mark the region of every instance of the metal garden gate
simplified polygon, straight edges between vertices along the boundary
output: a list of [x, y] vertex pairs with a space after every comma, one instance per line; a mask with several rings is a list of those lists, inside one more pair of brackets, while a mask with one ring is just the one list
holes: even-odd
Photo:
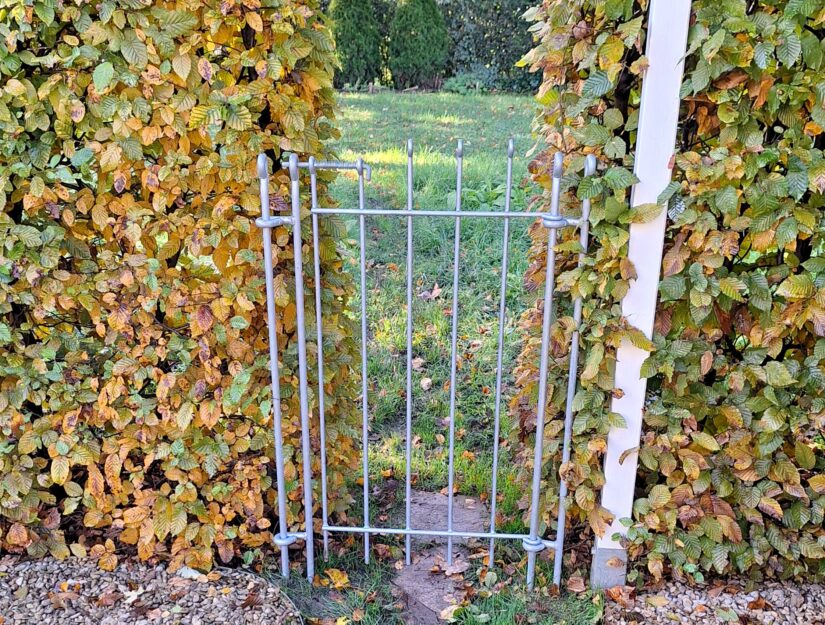
[[[279, 530], [273, 542], [280, 548], [282, 575], [289, 575], [289, 546], [299, 540], [305, 541], [308, 579], [314, 576], [314, 518], [310, 434], [310, 418], [318, 418], [320, 435], [321, 523], [325, 557], [331, 532], [363, 534], [365, 563], [370, 559], [370, 536], [380, 534], [405, 536], [407, 565], [411, 560], [411, 537], [416, 536], [447, 538], [447, 561], [452, 564], [453, 538], [489, 539], [491, 566], [496, 538], [520, 541], [528, 557], [527, 582], [529, 589], [534, 586], [536, 555], [546, 549], [555, 550], [553, 584], [560, 584], [565, 531], [567, 483], [561, 480], [557, 536], [552, 541], [539, 535], [541, 472], [547, 392], [548, 362], [555, 279], [555, 250], [559, 228], [578, 227], [582, 249], [587, 250], [590, 201], [584, 200], [578, 220], [560, 214], [560, 200], [564, 155], [556, 153], [553, 165], [551, 209], [549, 213], [511, 212], [513, 141], [508, 144], [505, 205], [503, 211], [462, 211], [463, 142], [459, 141], [456, 153], [456, 201], [454, 210], [413, 210], [413, 145], [410, 139], [407, 146], [407, 208], [402, 210], [368, 209], [365, 205], [364, 183], [371, 178], [370, 168], [360, 159], [353, 163], [315, 161], [300, 162], [294, 153], [281, 166], [288, 169], [291, 181], [291, 216], [270, 214], [268, 161], [263, 153], [257, 160], [262, 216], [255, 221], [263, 234], [278, 500]], [[307, 327], [304, 298], [303, 244], [300, 169], [308, 170], [310, 182], [310, 215], [315, 277], [320, 275], [318, 223], [322, 215], [353, 215], [358, 217], [360, 246], [362, 417], [363, 525], [350, 527], [330, 525], [328, 516], [326, 442], [323, 388], [318, 394], [317, 415], [310, 415], [307, 374]], [[485, 532], [469, 532], [453, 527], [454, 466], [460, 241], [461, 220], [483, 218], [503, 221], [503, 239], [494, 418], [490, 528]], [[405, 524], [404, 528], [371, 527], [369, 512], [369, 394], [367, 370], [367, 302], [365, 217], [378, 215], [406, 218], [407, 233], [406, 274], [407, 321], [406, 326], [406, 427]], [[452, 297], [447, 528], [412, 528], [411, 511], [412, 405], [413, 270], [414, 260], [413, 219], [454, 219], [455, 225]], [[502, 371], [510, 226], [511, 219], [532, 220], [539, 218], [548, 230], [547, 258], [532, 486], [529, 534], [512, 534], [496, 532], [496, 505], [502, 387]], [[306, 520], [304, 531], [289, 531], [287, 524], [280, 386], [272, 248], [272, 229], [284, 225], [292, 226], [293, 233], [297, 320], [299, 397], [302, 438], [304, 511]], [[356, 170], [359, 194], [358, 208], [325, 208], [318, 205], [317, 174], [319, 170]], [[562, 462], [569, 462], [573, 416], [573, 400], [577, 385], [579, 346], [578, 329], [572, 334], [565, 413]], [[319, 381], [324, 379], [321, 294], [320, 280], [315, 280], [315, 323]], [[576, 329], [581, 324], [582, 302], [579, 298], [573, 303], [573, 316]], [[595, 156], [586, 160], [585, 177], [594, 175], [596, 167]], [[579, 265], [584, 264], [585, 252], [579, 254]]]

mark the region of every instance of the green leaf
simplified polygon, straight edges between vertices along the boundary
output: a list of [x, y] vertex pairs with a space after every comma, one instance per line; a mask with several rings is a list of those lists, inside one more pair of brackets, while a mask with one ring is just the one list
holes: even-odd
[[615, 191], [620, 191], [633, 185], [638, 182], [638, 178], [632, 173], [624, 167], [615, 167], [610, 169], [605, 173], [604, 178], [605, 181], [608, 186]]
[[723, 213], [728, 214], [737, 214], [739, 207], [739, 197], [736, 190], [733, 186], [727, 186], [716, 193], [715, 199], [717, 208]]
[[120, 48], [121, 53], [128, 63], [142, 69], [148, 62], [148, 51], [145, 43], [139, 39], [135, 31], [130, 29], [124, 32]]
[[794, 33], [790, 33], [784, 36], [784, 39], [777, 48], [777, 57], [785, 66], [789, 67], [795, 64], [801, 55], [802, 49], [801, 39]]
[[710, 451], [720, 451], [720, 446], [714, 437], [704, 432], [692, 432], [691, 436], [695, 443], [704, 448]]
[[607, 141], [604, 146], [604, 154], [609, 158], [615, 160], [619, 160], [623, 159], [627, 152], [627, 147], [624, 139], [616, 136]]
[[602, 193], [604, 185], [602, 178], [592, 177], [587, 177], [580, 180], [577, 190], [577, 197], [582, 200], [587, 199], [591, 199], [598, 196]]
[[610, 130], [614, 130], [620, 127], [624, 124], [624, 118], [622, 112], [616, 108], [610, 108], [603, 113], [603, 125]]
[[742, 295], [747, 289], [746, 284], [740, 279], [736, 277], [730, 276], [719, 280], [719, 288], [722, 293], [728, 297], [736, 301], [744, 301], [744, 297]]
[[794, 453], [795, 457], [800, 467], [807, 470], [811, 470], [815, 467], [816, 457], [814, 452], [809, 445], [801, 441], [795, 441]]
[[671, 493], [669, 487], [663, 484], [659, 484], [652, 487], [648, 495], [648, 499], [653, 509], [661, 508], [668, 504], [671, 500]]
[[784, 363], [777, 361], [771, 361], [766, 363], [764, 368], [767, 376], [767, 382], [770, 386], [777, 387], [783, 387], [791, 385], [796, 381]]
[[114, 68], [111, 62], [104, 62], [96, 67], [93, 73], [93, 81], [95, 89], [98, 93], [103, 93], [110, 84], [114, 76]]
[[808, 189], [809, 177], [807, 168], [800, 158], [793, 156], [789, 162], [789, 169], [785, 179], [788, 185], [789, 195], [798, 201], [804, 196]]
[[89, 148], [83, 148], [76, 151], [70, 160], [73, 166], [79, 168], [88, 163], [91, 162], [94, 157], [94, 152]]
[[590, 98], [598, 98], [610, 92], [613, 86], [606, 72], [599, 70], [592, 72], [584, 84], [582, 92], [583, 96]]
[[235, 316], [230, 319], [230, 325], [232, 328], [241, 330], [246, 328], [249, 326], [249, 322], [245, 318], [241, 316]]
[[669, 201], [676, 193], [681, 191], [681, 183], [677, 181], [671, 181], [666, 187], [660, 194], [657, 199], [657, 203], [663, 205], [667, 204]]
[[42, 243], [41, 234], [37, 228], [27, 225], [20, 224], [10, 227], [10, 233], [14, 235], [28, 247], [34, 247], [38, 246]]
[[805, 299], [814, 295], [817, 290], [809, 273], [791, 275], [782, 282], [776, 291], [777, 295], [791, 299]]
[[664, 205], [653, 203], [646, 204], [643, 204], [633, 207], [632, 212], [632, 223], [648, 223], [659, 217], [664, 209]]
[[176, 55], [172, 60], [172, 66], [174, 71], [181, 79], [186, 80], [191, 70], [191, 57], [188, 55]]
[[766, 69], [774, 51], [774, 47], [772, 44], [765, 42], [759, 42], [754, 48], [754, 60], [757, 66], [761, 69]]
[[156, 10], [152, 12], [158, 17], [158, 24], [162, 29], [165, 35], [175, 38], [188, 33], [194, 29], [198, 22], [198, 18], [195, 14], [185, 11], [174, 11]]

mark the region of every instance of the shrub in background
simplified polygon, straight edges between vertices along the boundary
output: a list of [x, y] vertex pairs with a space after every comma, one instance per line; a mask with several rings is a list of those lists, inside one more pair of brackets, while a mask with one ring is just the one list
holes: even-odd
[[474, 93], [481, 93], [489, 91], [489, 81], [495, 78], [495, 73], [490, 71], [486, 68], [481, 67], [472, 72], [462, 72], [448, 78], [443, 82], [442, 89], [445, 91], [462, 95]]
[[[631, 556], [643, 558], [652, 577], [739, 573], [754, 577], [812, 577], [825, 574], [825, 271], [822, 209], [825, 204], [825, 92], [819, 79], [825, 59], [825, 7], [813, 0], [696, 0], [673, 182], [661, 195], [671, 209], [655, 338], [652, 345], [620, 319], [619, 303], [636, 271], [626, 259], [627, 223], [650, 218], [651, 210], [627, 210], [641, 79], [646, 61], [642, 55], [647, 2], [612, 0], [547, 0], [530, 13], [541, 41], [527, 59], [544, 77], [538, 96], [543, 108], [537, 120], [543, 149], [532, 166], [534, 180], [548, 190], [551, 153], [564, 148], [571, 166], [580, 168], [584, 153], [597, 153], [604, 173], [600, 180], [575, 183], [577, 198], [592, 197], [595, 203], [591, 219], [594, 242], [584, 272], [573, 270], [574, 243], [560, 244], [560, 290], [585, 294], [584, 363], [576, 405], [574, 449], [571, 464], [563, 469], [571, 484], [572, 516], [588, 520], [595, 531], [605, 530], [596, 492], [603, 482], [601, 465], [607, 425], [622, 422], [608, 411], [616, 349], [622, 336], [654, 352], [643, 368], [652, 388], [639, 455], [642, 488], [629, 534]], [[524, 438], [533, 430], [540, 310], [530, 310], [523, 318], [526, 344], [518, 374], [519, 393], [512, 402]], [[562, 383], [571, 323], [563, 311], [555, 324], [550, 406], [563, 406]], [[536, 226], [528, 285], [541, 286], [547, 231]], [[563, 415], [549, 408], [548, 447], [558, 450]], [[558, 484], [558, 455], [550, 455], [546, 478], [552, 487]]]
[[[273, 446], [261, 238], [253, 222], [259, 211], [254, 155], [261, 150], [323, 156], [325, 140], [334, 137], [333, 42], [314, 0], [285, 0], [275, 10], [227, 0], [186, 0], [176, 3], [102, 3], [6, 3], [0, 57], [0, 426], [0, 549], [34, 555], [90, 552], [102, 568], [112, 568], [123, 545], [143, 558], [171, 559], [172, 566], [210, 567], [215, 550], [223, 562], [250, 557], [271, 543], [274, 519]], [[352, 469], [356, 348], [345, 309], [353, 286], [335, 249], [335, 220], [327, 220], [321, 241], [325, 313], [327, 415], [333, 509], [347, 506], [343, 474]], [[299, 428], [291, 234], [282, 228], [274, 232], [280, 345], [290, 526], [300, 525]], [[288, 176], [282, 171], [273, 178], [273, 208], [287, 211]]]
[[382, 76], [382, 57], [381, 50], [382, 38], [375, 6], [371, 0], [332, 0], [329, 6], [329, 12], [332, 22], [332, 29], [341, 66], [340, 70], [335, 77], [336, 86], [367, 84]]
[[390, 23], [389, 36], [389, 67], [394, 85], [398, 88], [405, 88], [413, 86], [433, 86], [443, 74], [446, 66], [449, 44], [449, 38], [442, 13], [434, 0], [399, 0]]
[[534, 3], [530, 0], [438, 0], [443, 12], [451, 42], [447, 71], [448, 75], [457, 76], [472, 74], [483, 79], [483, 88], [487, 90], [495, 89], [509, 91], [535, 92], [541, 77], [516, 64], [533, 47], [533, 37], [526, 27], [523, 15]]

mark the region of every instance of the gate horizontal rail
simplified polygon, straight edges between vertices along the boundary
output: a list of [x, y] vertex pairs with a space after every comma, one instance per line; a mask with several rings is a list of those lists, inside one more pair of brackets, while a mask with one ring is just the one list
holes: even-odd
[[[325, 558], [328, 554], [330, 532], [360, 534], [364, 539], [364, 561], [370, 561], [370, 535], [399, 535], [405, 537], [405, 560], [411, 563], [411, 537], [418, 536], [447, 538], [447, 561], [452, 564], [453, 538], [489, 539], [489, 564], [493, 566], [496, 539], [520, 541], [527, 556], [527, 586], [533, 588], [537, 553], [549, 548], [555, 552], [553, 582], [560, 584], [566, 521], [567, 481], [560, 479], [557, 530], [552, 540], [540, 536], [541, 485], [545, 419], [548, 405], [547, 386], [550, 335], [555, 284], [555, 250], [559, 228], [578, 228], [581, 247], [578, 263], [583, 266], [588, 245], [590, 200], [583, 200], [580, 218], [567, 218], [559, 212], [564, 155], [556, 153], [553, 163], [550, 212], [511, 212], [514, 146], [512, 140], [508, 143], [505, 203], [503, 211], [462, 211], [463, 143], [459, 140], [456, 152], [456, 204], [454, 210], [413, 209], [413, 140], [407, 143], [407, 209], [365, 208], [364, 182], [372, 177], [370, 168], [360, 158], [353, 163], [309, 160], [301, 163], [294, 153], [281, 165], [289, 171], [291, 184], [291, 216], [270, 214], [268, 162], [264, 154], [259, 155], [257, 164], [263, 215], [256, 222], [263, 232], [277, 483], [279, 530], [273, 541], [280, 548], [282, 576], [289, 576], [289, 546], [298, 540], [305, 540], [308, 579], [314, 576], [314, 547], [310, 428], [306, 352], [306, 323], [302, 253], [294, 253], [298, 339], [298, 360], [305, 524], [304, 531], [291, 531], [287, 528], [279, 364], [278, 360], [271, 230], [281, 225], [292, 226], [294, 249], [302, 249], [300, 169], [308, 170], [310, 177], [310, 203], [315, 291], [315, 322], [318, 375], [317, 412], [320, 433], [321, 525]], [[461, 220], [467, 218], [490, 218], [503, 220], [503, 236], [497, 355], [489, 532], [466, 532], [454, 527], [454, 467]], [[405, 526], [401, 528], [371, 527], [369, 509], [369, 390], [367, 370], [367, 299], [365, 218], [369, 216], [401, 217], [407, 219], [406, 318]], [[413, 300], [413, 271], [414, 263], [413, 218], [454, 218], [455, 226], [453, 262], [447, 508], [447, 529], [413, 528], [411, 511]], [[349, 215], [358, 217], [361, 338], [363, 523], [359, 527], [330, 525], [327, 495], [327, 477], [322, 308], [319, 245], [319, 217], [326, 215]], [[539, 219], [548, 231], [539, 380], [531, 489], [529, 534], [496, 532], [497, 483], [503, 376], [503, 358], [511, 219]], [[358, 208], [327, 208], [317, 205], [317, 171], [328, 169], [357, 171], [358, 180]], [[580, 297], [573, 301], [574, 332], [571, 338], [561, 464], [569, 463], [573, 417], [573, 400], [577, 386], [582, 301]], [[596, 157], [586, 158], [584, 176], [593, 176], [596, 170]]]

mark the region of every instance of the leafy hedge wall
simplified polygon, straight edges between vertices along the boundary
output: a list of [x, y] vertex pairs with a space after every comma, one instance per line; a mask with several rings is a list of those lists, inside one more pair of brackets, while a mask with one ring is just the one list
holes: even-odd
[[[825, 90], [820, 79], [825, 61], [825, 8], [816, 0], [696, 0], [691, 31], [680, 133], [674, 165], [674, 183], [662, 192], [670, 213], [653, 355], [643, 367], [651, 388], [640, 455], [639, 493], [629, 534], [631, 556], [646, 556], [647, 570], [655, 579], [667, 574], [702, 579], [704, 572], [749, 574], [754, 577], [811, 577], [825, 572], [825, 270], [822, 211], [825, 200]], [[583, 389], [578, 393], [574, 461], [563, 470], [574, 486], [575, 513], [601, 531], [595, 491], [603, 479], [600, 468], [606, 422], [613, 420], [606, 408], [611, 387], [617, 337], [626, 330], [617, 305], [635, 271], [626, 258], [627, 221], [646, 218], [647, 209], [634, 216], [625, 209], [625, 186], [630, 184], [640, 79], [646, 1], [616, 0], [547, 1], [533, 12], [542, 41], [529, 58], [545, 78], [538, 97], [545, 107], [538, 121], [543, 151], [533, 164], [534, 178], [547, 187], [547, 156], [560, 147], [576, 166], [584, 153], [597, 153], [604, 169], [601, 181], [576, 186], [579, 198], [592, 196], [597, 203], [592, 218], [595, 240], [588, 269], [563, 273], [561, 290], [597, 295], [585, 306]], [[524, 324], [530, 342], [523, 355], [520, 394], [513, 402], [525, 433], [530, 433], [529, 412], [536, 381], [534, 345], [538, 330], [537, 311], [529, 312]], [[537, 228], [529, 284], [540, 282], [544, 231]], [[557, 337], [569, 334], [569, 321], [564, 317], [554, 326]], [[549, 436], [561, 428], [561, 415], [552, 411]], [[557, 483], [557, 459], [548, 463], [548, 481]], [[554, 357], [563, 361], [564, 349], [554, 343]], [[554, 399], [562, 392], [557, 378]]]
[[[333, 41], [312, 0], [288, 0], [273, 8], [232, 0], [26, 2], [12, 0], [0, 8], [0, 124], [0, 204], [0, 373], [0, 549], [37, 555], [91, 552], [105, 569], [116, 565], [115, 542], [132, 547], [141, 558], [169, 557], [173, 566], [210, 567], [215, 549], [223, 561], [250, 556], [271, 543], [274, 494], [261, 238], [253, 222], [259, 211], [253, 158], [259, 150], [324, 155], [324, 141], [334, 136]], [[355, 353], [350, 323], [342, 313], [352, 286], [336, 253], [332, 231], [321, 237], [326, 315], [328, 409], [331, 465], [345, 471], [351, 461]], [[285, 265], [276, 278], [283, 383], [290, 524], [299, 524], [295, 315], [289, 268], [293, 252], [287, 230], [275, 231], [277, 263]], [[274, 209], [286, 211], [287, 174], [275, 176]], [[330, 486], [339, 508], [347, 504], [341, 472], [333, 473]]]

